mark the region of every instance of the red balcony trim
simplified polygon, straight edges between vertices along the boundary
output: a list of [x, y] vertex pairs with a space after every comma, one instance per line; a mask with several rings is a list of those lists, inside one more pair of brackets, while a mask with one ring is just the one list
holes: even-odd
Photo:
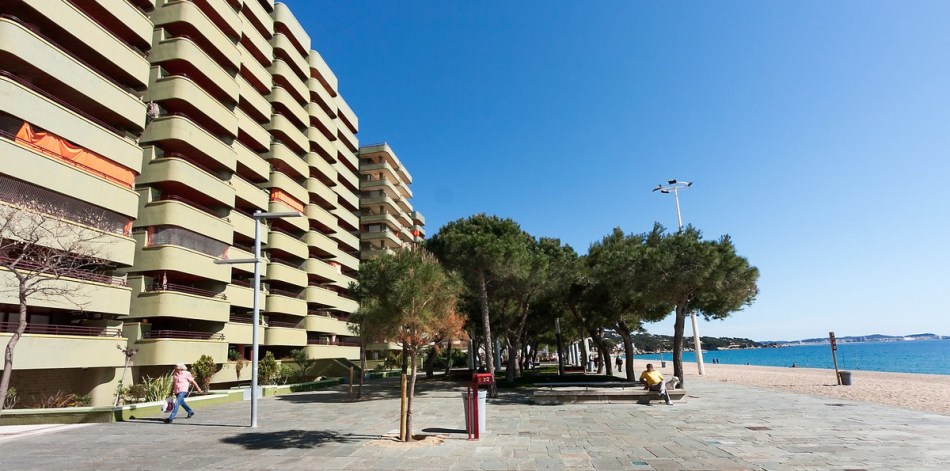
[[224, 340], [225, 338], [223, 334], [219, 333], [214, 333], [191, 331], [173, 330], [169, 330], [153, 330], [148, 332], [143, 335], [143, 338], [150, 339], [182, 339], [205, 340]]

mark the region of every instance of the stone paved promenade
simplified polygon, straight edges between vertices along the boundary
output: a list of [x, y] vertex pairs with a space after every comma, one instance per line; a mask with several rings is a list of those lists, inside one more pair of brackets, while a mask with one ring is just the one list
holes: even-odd
[[871, 404], [842, 401], [690, 379], [688, 402], [672, 406], [627, 404], [534, 406], [525, 395], [506, 393], [488, 403], [488, 432], [478, 441], [467, 441], [463, 428], [461, 390], [442, 382], [421, 387], [416, 399], [414, 432], [429, 437], [412, 445], [399, 444], [387, 437], [398, 429], [398, 383], [374, 383], [369, 401], [347, 402], [342, 389], [261, 399], [259, 429], [248, 429], [249, 403], [234, 403], [198, 410], [196, 417], [166, 425], [157, 416], [128, 422], [50, 429], [16, 435], [0, 429], [0, 469], [90, 470], [297, 469], [467, 470], [546, 469], [650, 470], [747, 469], [908, 469], [950, 470], [950, 417]]

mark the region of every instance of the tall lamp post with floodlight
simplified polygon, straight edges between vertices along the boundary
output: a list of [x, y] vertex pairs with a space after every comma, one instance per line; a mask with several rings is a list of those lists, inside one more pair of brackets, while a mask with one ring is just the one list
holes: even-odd
[[255, 222], [255, 232], [254, 257], [246, 259], [215, 260], [214, 264], [233, 264], [254, 263], [254, 268], [252, 334], [252, 355], [251, 364], [252, 368], [251, 403], [251, 428], [257, 428], [257, 404], [259, 345], [258, 332], [260, 324], [260, 300], [259, 302], [261, 279], [260, 269], [261, 259], [261, 226], [262, 220], [269, 219], [295, 217], [303, 217], [301, 213], [295, 211], [281, 212], [264, 212], [257, 210], [252, 216]]
[[[682, 231], [683, 226], [678, 197], [678, 191], [692, 187], [693, 182], [684, 182], [673, 179], [668, 181], [667, 185], [659, 185], [651, 191], [655, 192], [658, 191], [665, 194], [673, 193], [675, 201], [679, 231]], [[695, 352], [698, 370], [699, 375], [704, 375], [704, 367], [702, 355], [700, 336], [698, 329], [697, 317], [694, 311], [690, 313], [694, 337], [694, 342]]]

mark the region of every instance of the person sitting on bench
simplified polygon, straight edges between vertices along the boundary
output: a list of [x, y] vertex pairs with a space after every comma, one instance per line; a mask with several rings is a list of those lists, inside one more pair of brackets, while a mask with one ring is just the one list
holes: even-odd
[[644, 389], [659, 392], [660, 396], [665, 399], [667, 405], [673, 405], [670, 396], [668, 392], [666, 383], [662, 374], [654, 369], [652, 364], [647, 364], [646, 369], [640, 376], [639, 381], [645, 385]]

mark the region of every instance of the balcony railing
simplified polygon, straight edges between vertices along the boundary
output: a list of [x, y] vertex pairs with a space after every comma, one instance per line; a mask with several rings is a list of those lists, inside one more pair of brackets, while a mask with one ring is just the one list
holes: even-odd
[[[114, 276], [97, 273], [79, 268], [53, 267], [47, 266], [39, 263], [26, 260], [21, 260], [16, 263], [16, 268], [27, 271], [42, 273], [51, 278], [69, 278], [98, 283], [124, 287], [128, 285], [126, 279]], [[14, 261], [14, 258], [4, 255], [0, 255], [0, 263], [7, 266]]]
[[347, 322], [350, 316], [347, 315], [336, 313], [326, 310], [308, 310], [308, 315], [331, 318], [341, 321]]
[[360, 343], [351, 341], [332, 341], [328, 339], [308, 339], [308, 345], [323, 345], [346, 346], [351, 346], [358, 347]]
[[274, 295], [274, 294], [288, 297], [298, 299], [302, 299], [304, 295], [301, 293], [296, 293], [291, 291], [279, 289], [270, 289], [268, 293]]
[[201, 340], [224, 340], [225, 338], [223, 334], [219, 333], [213, 333], [192, 331], [172, 330], [153, 330], [144, 334], [143, 338], [150, 339], [178, 339]]
[[270, 321], [267, 323], [267, 327], [293, 328], [297, 329], [304, 328], [298, 323], [286, 322], [278, 321]]
[[207, 207], [180, 196], [176, 195], [163, 195], [158, 199], [161, 201], [173, 201], [180, 202], [188, 206], [192, 207], [208, 214], [216, 218], [220, 218], [214, 211]]
[[248, 316], [231, 315], [229, 319], [230, 323], [238, 323], [249, 324], [253, 323], [253, 318], [249, 316]]
[[169, 291], [185, 293], [206, 297], [226, 300], [227, 296], [223, 293], [217, 293], [210, 290], [172, 283], [160, 283], [156, 282], [148, 287], [147, 292], [152, 292]]
[[[62, 335], [77, 336], [106, 337], [120, 337], [122, 332], [120, 327], [111, 327], [78, 326], [68, 325], [42, 324], [29, 323], [26, 327], [25, 333], [30, 334]], [[16, 331], [18, 327], [18, 322], [0, 322], [0, 332], [10, 333]]]

